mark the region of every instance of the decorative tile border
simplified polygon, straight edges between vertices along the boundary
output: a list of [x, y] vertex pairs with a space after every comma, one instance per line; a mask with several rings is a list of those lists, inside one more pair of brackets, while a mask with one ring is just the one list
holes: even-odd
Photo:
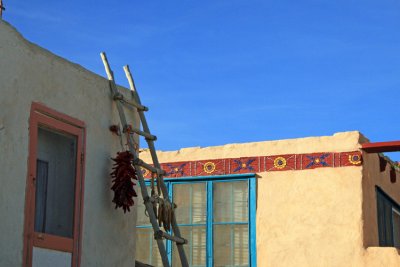
[[[352, 166], [358, 166], [362, 165], [362, 155], [360, 151], [355, 151], [351, 152], [342, 152], [338, 153], [332, 152], [319, 153], [301, 154], [272, 155], [264, 156], [217, 159], [164, 163], [160, 167], [168, 173], [165, 177], [173, 178], [193, 176], [201, 176], [222, 175], [248, 173], [269, 172], [274, 171], [302, 170], [320, 168], [330, 168]], [[145, 178], [150, 178], [152, 174], [148, 171], [143, 169], [143, 174]]]

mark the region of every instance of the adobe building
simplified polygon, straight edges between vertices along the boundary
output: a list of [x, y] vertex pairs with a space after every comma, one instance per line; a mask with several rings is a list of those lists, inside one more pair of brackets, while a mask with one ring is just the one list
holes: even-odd
[[[173, 202], [177, 204], [176, 215], [183, 236], [189, 240], [186, 250], [191, 266], [234, 266], [285, 267], [289, 266], [376, 267], [400, 266], [400, 186], [398, 166], [376, 153], [367, 153], [373, 146], [358, 132], [345, 132], [327, 136], [229, 145], [203, 148], [197, 147], [158, 153], [163, 168], [168, 174], [166, 179]], [[142, 205], [138, 210], [137, 248], [136, 259], [160, 267], [156, 249]], [[173, 267], [179, 265], [174, 248], [167, 242]], [[144, 159], [149, 157], [148, 153], [142, 153]]]
[[[26, 267], [127, 266], [134, 266], [136, 209], [126, 215], [112, 203], [112, 197], [110, 172], [112, 163], [110, 159], [121, 149], [120, 142], [109, 130], [109, 126], [119, 122], [117, 110], [111, 98], [109, 81], [26, 40], [9, 24], [0, 19], [0, 184], [0, 267], [22, 266]], [[138, 119], [132, 112], [128, 120], [138, 128]], [[119, 88], [126, 98], [130, 98], [131, 94], [126, 88]]]
[[[394, 163], [379, 156], [367, 140], [359, 132], [346, 132], [329, 136], [240, 144], [203, 148], [187, 148], [176, 151], [158, 153], [163, 168], [167, 173], [166, 181], [170, 196], [177, 205], [175, 212], [182, 234], [190, 242], [186, 246], [186, 252], [191, 266], [283, 266], [368, 266], [400, 266], [400, 208], [399, 173]], [[128, 214], [115, 210], [112, 198], [110, 172], [112, 163], [109, 159], [121, 150], [120, 140], [110, 133], [109, 126], [119, 122], [116, 107], [111, 98], [108, 80], [51, 53], [27, 41], [9, 24], [0, 20], [0, 179], [2, 183], [0, 190], [0, 266], [46, 267], [107, 266], [133, 266], [136, 259], [157, 266], [159, 252], [142, 205], [138, 205]], [[172, 266], [179, 266], [175, 249], [168, 240], [166, 244]], [[131, 114], [128, 121], [134, 126], [140, 126], [136, 114]], [[119, 88], [128, 100], [132, 95], [126, 88]], [[140, 153], [146, 162], [151, 162], [147, 153]], [[144, 170], [145, 177], [150, 178], [151, 174]], [[134, 203], [141, 203], [140, 197]]]

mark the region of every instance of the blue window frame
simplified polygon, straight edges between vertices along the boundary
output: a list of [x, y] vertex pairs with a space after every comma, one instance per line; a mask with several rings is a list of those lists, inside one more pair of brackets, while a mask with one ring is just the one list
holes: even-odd
[[[165, 181], [169, 191], [170, 198], [177, 204], [176, 215], [182, 236], [188, 240], [189, 244], [184, 246], [190, 266], [196, 267], [229, 266], [239, 267], [256, 266], [256, 179], [255, 174], [241, 174], [239, 175], [213, 176], [201, 177], [166, 178]], [[140, 204], [138, 208], [137, 245], [136, 256], [137, 260], [157, 266], [162, 266], [157, 246], [153, 236], [153, 232], [148, 218], [144, 216], [144, 205]], [[176, 250], [176, 246], [169, 241], [166, 241], [166, 246], [172, 266], [180, 266], [178, 254]]]

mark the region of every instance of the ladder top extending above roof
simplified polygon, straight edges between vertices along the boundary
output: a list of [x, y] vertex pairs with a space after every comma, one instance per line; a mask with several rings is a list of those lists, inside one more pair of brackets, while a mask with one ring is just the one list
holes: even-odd
[[[189, 267], [186, 255], [182, 245], [187, 244], [187, 240], [181, 237], [180, 231], [176, 220], [174, 211], [175, 205], [170, 201], [167, 188], [163, 180], [163, 176], [166, 172], [161, 169], [153, 142], [157, 139], [155, 135], [151, 135], [144, 112], [149, 109], [142, 105], [134, 83], [134, 81], [128, 66], [123, 67], [129, 83], [133, 100], [126, 100], [119, 91], [115, 83], [114, 76], [104, 51], [101, 56], [109, 80], [112, 98], [116, 103], [121, 123], [123, 128], [123, 132], [127, 137], [129, 150], [133, 157], [132, 165], [134, 165], [137, 171], [137, 175], [147, 213], [154, 231], [154, 237], [158, 246], [162, 262], [164, 267], [169, 267], [170, 265], [165, 245], [163, 239], [170, 240], [176, 244], [182, 267]], [[139, 154], [134, 145], [133, 133], [140, 135], [144, 137], [148, 145], [153, 163], [153, 165], [146, 163], [139, 158]], [[142, 172], [141, 167], [148, 169], [156, 176], [157, 187], [162, 195], [154, 195], [149, 196]], [[132, 128], [127, 122], [124, 110], [123, 103], [135, 107], [138, 112], [141, 124], [143, 129]], [[158, 203], [158, 219], [156, 206]], [[165, 231], [160, 230], [162, 224]], [[169, 231], [170, 226], [172, 226], [172, 231]]]

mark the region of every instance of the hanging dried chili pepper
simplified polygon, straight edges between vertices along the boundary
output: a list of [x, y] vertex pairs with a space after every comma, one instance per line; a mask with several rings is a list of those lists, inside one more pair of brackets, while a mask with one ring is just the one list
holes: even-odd
[[111, 188], [114, 192], [114, 197], [112, 201], [116, 204], [116, 209], [121, 207], [126, 214], [126, 211], [130, 211], [130, 207], [133, 206], [134, 202], [133, 197], [138, 197], [133, 187], [137, 184], [132, 181], [138, 179], [135, 169], [132, 164], [133, 156], [128, 150], [123, 152], [118, 152], [116, 158], [111, 158], [114, 162], [113, 167], [113, 171], [111, 172], [112, 182], [113, 184]]

